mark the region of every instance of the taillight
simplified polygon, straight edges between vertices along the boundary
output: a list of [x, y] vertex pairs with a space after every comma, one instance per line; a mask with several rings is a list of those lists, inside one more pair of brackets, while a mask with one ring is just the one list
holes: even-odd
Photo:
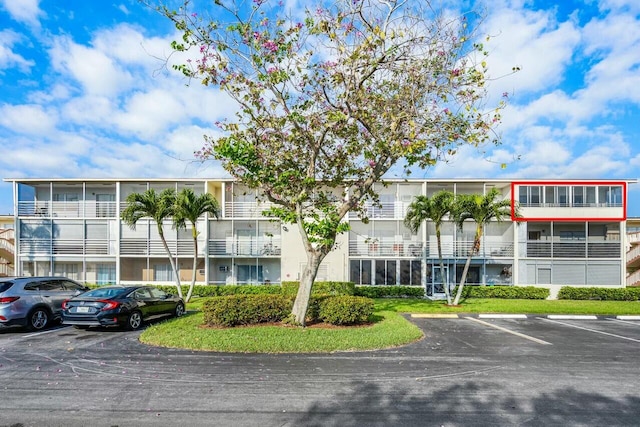
[[105, 311], [110, 310], [117, 308], [120, 304], [119, 302], [108, 300], [100, 300], [98, 301], [105, 304], [104, 307], [101, 308], [101, 311]]
[[0, 304], [8, 304], [13, 302], [19, 299], [21, 297], [15, 296], [11, 296], [13, 297], [0, 297]]
[[66, 309], [68, 308], [68, 304], [69, 300], [64, 300], [62, 303], [62, 309]]

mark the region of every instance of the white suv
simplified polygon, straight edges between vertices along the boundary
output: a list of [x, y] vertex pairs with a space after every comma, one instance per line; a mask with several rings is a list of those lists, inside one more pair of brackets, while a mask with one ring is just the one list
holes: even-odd
[[53, 321], [60, 318], [62, 302], [89, 289], [81, 284], [65, 277], [9, 277], [0, 279], [0, 327], [16, 325], [25, 326], [32, 330], [41, 330]]

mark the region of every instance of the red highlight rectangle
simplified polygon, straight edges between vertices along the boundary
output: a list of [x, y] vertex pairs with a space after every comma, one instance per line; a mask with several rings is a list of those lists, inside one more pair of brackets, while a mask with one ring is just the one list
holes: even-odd
[[[511, 181], [511, 215], [512, 221], [552, 221], [561, 222], [584, 221], [612, 221], [619, 222], [626, 221], [627, 217], [627, 181], [559, 181], [531, 180], [529, 181]], [[550, 186], [622, 186], [622, 217], [544, 217], [536, 218], [516, 217], [515, 212], [516, 200], [515, 187], [523, 185]]]

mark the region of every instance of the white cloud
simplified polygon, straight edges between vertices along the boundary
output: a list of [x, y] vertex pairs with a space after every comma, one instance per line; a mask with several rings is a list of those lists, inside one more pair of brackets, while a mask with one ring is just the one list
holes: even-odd
[[24, 37], [10, 30], [0, 31], [0, 70], [16, 67], [23, 72], [27, 72], [34, 66], [35, 62], [27, 59], [13, 50], [14, 45], [24, 39]]
[[525, 8], [520, 4], [507, 3], [501, 8], [492, 6], [491, 14], [481, 29], [492, 38], [486, 43], [489, 52], [488, 62], [490, 75], [495, 78], [507, 75], [516, 66], [522, 69], [513, 76], [503, 77], [492, 84], [501, 91], [513, 92], [517, 95], [529, 92], [538, 92], [553, 87], [562, 81], [564, 72], [568, 64], [571, 63], [573, 54], [580, 41], [580, 32], [573, 22], [557, 23], [551, 10], [535, 11]]
[[134, 84], [135, 80], [129, 72], [120, 68], [117, 63], [104, 52], [82, 45], [77, 44], [66, 35], [55, 39], [49, 53], [55, 70], [76, 80], [87, 93], [99, 95], [115, 95], [129, 89]]
[[[55, 127], [57, 119], [56, 114], [50, 111], [45, 110], [42, 106], [33, 104], [29, 105], [9, 105], [5, 104], [0, 109], [0, 125], [18, 134], [35, 135], [46, 135], [52, 132]], [[16, 146], [12, 143], [11, 146]]]
[[39, 7], [40, 0], [0, 0], [0, 3], [3, 7], [11, 16], [15, 20], [35, 27], [39, 26], [39, 18], [45, 14], [43, 12]]

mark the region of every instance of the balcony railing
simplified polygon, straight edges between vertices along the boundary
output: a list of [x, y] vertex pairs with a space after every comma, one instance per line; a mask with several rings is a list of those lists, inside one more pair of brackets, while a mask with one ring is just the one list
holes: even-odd
[[225, 214], [227, 218], [263, 218], [262, 211], [269, 209], [272, 205], [272, 203], [264, 202], [259, 203], [255, 202], [227, 202], [225, 205]]
[[88, 239], [84, 240], [80, 239], [56, 239], [52, 240], [44, 239], [22, 239], [20, 242], [20, 255], [115, 255], [115, 241]]
[[620, 242], [590, 242], [584, 241], [574, 242], [535, 241], [528, 241], [520, 247], [522, 248], [520, 256], [534, 258], [538, 257], [545, 258], [620, 258], [621, 254], [621, 249]]
[[626, 260], [627, 264], [634, 263], [640, 258], [640, 245], [635, 245], [631, 250], [627, 252], [627, 255]]
[[[438, 254], [437, 243], [431, 240], [427, 243], [423, 242], [409, 241], [398, 241], [394, 239], [369, 239], [368, 241], [356, 240], [349, 241], [349, 256], [381, 256], [416, 257], [437, 258]], [[513, 244], [508, 242], [490, 242], [481, 244], [480, 251], [476, 256], [487, 258], [506, 258], [513, 257]], [[446, 258], [466, 258], [473, 245], [473, 241], [459, 241], [457, 242], [443, 242], [441, 246], [442, 252], [442, 256]]]
[[82, 217], [97, 218], [116, 217], [116, 202], [97, 201], [91, 200], [89, 201], [60, 202], [38, 201], [24, 201], [18, 202], [18, 216], [25, 217], [44, 217], [48, 218], [57, 217]]
[[[404, 219], [410, 202], [395, 201], [394, 202], [381, 203], [381, 205], [377, 206], [370, 202], [365, 204], [365, 211], [368, 218], [373, 219]], [[354, 212], [350, 212], [349, 217], [351, 219], [357, 219], [358, 215]]]
[[15, 272], [13, 265], [12, 265], [5, 263], [0, 263], [0, 276], [14, 276]]
[[[134, 255], [157, 256], [168, 256], [161, 240], [136, 239], [130, 238], [123, 238], [120, 242], [120, 255]], [[193, 244], [193, 240], [167, 240], [167, 245], [170, 251], [173, 256], [189, 256], [193, 257], [194, 251]]]
[[208, 243], [208, 252], [209, 256], [240, 256], [263, 257], [281, 257], [281, 242], [279, 238], [267, 239], [252, 239], [234, 238], [230, 237], [225, 239], [210, 239]]

